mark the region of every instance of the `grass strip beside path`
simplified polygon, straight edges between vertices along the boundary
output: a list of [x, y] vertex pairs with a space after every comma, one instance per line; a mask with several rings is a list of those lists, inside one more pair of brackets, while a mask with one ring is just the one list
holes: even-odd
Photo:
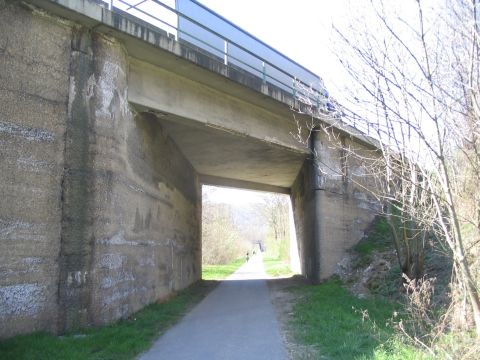
[[384, 300], [372, 298], [366, 299], [359, 299], [344, 289], [340, 281], [332, 280], [316, 286], [303, 286], [292, 289], [300, 298], [293, 308], [292, 328], [298, 341], [317, 348], [324, 359], [343, 359], [347, 360], [364, 359], [389, 360], [430, 359], [426, 354], [403, 343], [391, 326], [387, 324], [391, 318], [396, 306]]
[[294, 275], [294, 273], [292, 272], [288, 263], [284, 261], [279, 259], [269, 258], [264, 257], [263, 260], [265, 271], [269, 276], [274, 277], [286, 277]]
[[223, 280], [230, 275], [240, 268], [245, 262], [244, 258], [240, 258], [228, 264], [214, 265], [202, 265], [202, 280]]
[[113, 360], [132, 359], [151, 346], [153, 341], [163, 332], [171, 326], [193, 306], [201, 300], [212, 288], [214, 284], [200, 281], [163, 303], [155, 303], [150, 305], [134, 314], [129, 318], [107, 326], [85, 329], [79, 332], [58, 336], [45, 333], [37, 333], [19, 336], [0, 342], [0, 360], [26, 360], [47, 359], [51, 360], [60, 359], [78, 360], [83, 359]]

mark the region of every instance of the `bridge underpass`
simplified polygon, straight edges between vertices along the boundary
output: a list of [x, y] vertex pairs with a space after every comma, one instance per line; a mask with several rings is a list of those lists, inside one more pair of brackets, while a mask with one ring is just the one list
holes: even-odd
[[[332, 145], [326, 132], [313, 132], [308, 148], [295, 140], [296, 128], [291, 107], [299, 108], [303, 106], [293, 94], [259, 76], [225, 63], [222, 57], [211, 56], [125, 13], [109, 10], [100, 0], [29, 0], [24, 2], [6, 1], [0, 9], [0, 135], [0, 190], [3, 201], [0, 206], [0, 271], [1, 337], [38, 330], [62, 332], [76, 326], [104, 324], [125, 316], [198, 280], [201, 266], [201, 183], [286, 193], [292, 197], [302, 274], [317, 281], [330, 275], [346, 249], [359, 240], [379, 206], [363, 188], [350, 180], [355, 177], [369, 187], [361, 163], [344, 157], [342, 150]], [[341, 136], [345, 146], [354, 146], [368, 154], [376, 151], [361, 133], [345, 125], [337, 124], [333, 130]], [[327, 116], [320, 119], [327, 125], [331, 119]], [[310, 155], [312, 151], [319, 155], [314, 160]]]
[[162, 128], [174, 141], [198, 173], [202, 183], [214, 185], [225, 185], [277, 192], [288, 193], [303, 163], [310, 153], [309, 149], [295, 140], [293, 136], [297, 131], [291, 112], [278, 115], [241, 99], [227, 96], [225, 93], [179, 77], [171, 80], [172, 75], [133, 60], [130, 64], [129, 89], [129, 101], [140, 111], [149, 115], [161, 124]]

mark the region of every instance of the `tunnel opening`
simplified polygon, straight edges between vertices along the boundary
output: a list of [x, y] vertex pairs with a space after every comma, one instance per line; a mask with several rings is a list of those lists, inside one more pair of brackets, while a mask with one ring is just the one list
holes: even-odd
[[270, 278], [296, 274], [300, 273], [300, 265], [291, 200], [289, 196], [285, 194], [232, 188], [202, 185], [202, 278], [208, 280], [239, 279], [232, 274], [237, 270], [243, 269], [242, 279], [255, 278]]

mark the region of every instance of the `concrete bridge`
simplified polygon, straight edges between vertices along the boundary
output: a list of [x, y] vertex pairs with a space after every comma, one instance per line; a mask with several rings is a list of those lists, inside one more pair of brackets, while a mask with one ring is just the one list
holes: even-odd
[[[40, 330], [59, 332], [78, 326], [104, 324], [125, 316], [198, 280], [201, 275], [201, 184], [207, 184], [285, 193], [291, 196], [303, 275], [316, 281], [330, 276], [345, 250], [360, 240], [379, 207], [359, 183], [371, 186], [361, 163], [344, 156], [343, 150], [332, 145], [325, 131], [313, 132], [306, 146], [294, 138], [298, 130], [292, 109], [306, 109], [291, 79], [316, 76], [259, 41], [268, 57], [256, 57], [262, 67], [251, 72], [232, 49], [243, 50], [255, 59], [255, 54], [214, 32], [225, 44], [225, 52], [207, 51], [202, 42], [182, 35], [179, 27], [172, 33], [99, 0], [0, 0], [0, 337]], [[363, 134], [346, 124], [335, 123], [331, 129], [344, 144], [368, 153], [377, 151]], [[327, 110], [322, 110], [328, 100], [321, 87], [313, 87], [313, 102], [318, 124], [333, 124]], [[268, 51], [281, 58], [287, 71], [274, 64]], [[310, 115], [295, 115], [300, 123], [311, 120]], [[217, 16], [202, 8], [208, 16]]]

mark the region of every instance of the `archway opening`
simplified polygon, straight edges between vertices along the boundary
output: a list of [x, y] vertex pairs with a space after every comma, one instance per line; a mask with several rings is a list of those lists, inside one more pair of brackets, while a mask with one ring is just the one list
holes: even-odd
[[202, 278], [209, 280], [222, 280], [228, 278], [230, 273], [253, 262], [263, 262], [264, 274], [252, 273], [253, 278], [263, 277], [268, 278], [285, 276], [300, 273], [300, 265], [290, 196], [283, 194], [203, 185], [202, 190]]

